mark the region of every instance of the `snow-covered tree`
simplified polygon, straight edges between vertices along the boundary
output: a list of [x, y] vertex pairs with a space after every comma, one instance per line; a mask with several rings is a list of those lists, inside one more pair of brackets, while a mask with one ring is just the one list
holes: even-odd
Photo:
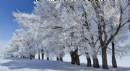
[[[129, 13], [130, 9], [130, 5], [128, 1], [124, 1], [118, 0], [119, 1], [112, 0], [108, 1], [96, 1], [94, 0], [88, 1], [85, 0], [67, 1], [62, 0], [60, 1], [39, 0], [34, 2], [35, 4], [34, 9], [32, 13], [26, 13], [16, 12], [12, 14], [16, 17], [16, 21], [22, 26], [22, 31], [21, 29], [16, 31], [15, 34], [12, 39], [10, 44], [11, 49], [9, 48], [10, 52], [14, 53], [14, 51], [19, 55], [25, 56], [30, 58], [34, 57], [36, 53], [42, 54], [42, 59], [44, 58], [44, 54], [46, 54], [48, 60], [50, 56], [56, 56], [58, 61], [60, 58], [61, 62], [64, 59], [62, 59], [65, 53], [70, 53], [71, 59], [71, 63], [80, 65], [80, 61], [79, 56], [83, 54], [87, 56], [88, 62], [88, 66], [91, 66], [91, 57], [93, 60], [93, 67], [99, 68], [98, 58], [97, 57], [99, 50], [100, 49], [101, 49], [102, 57], [102, 67], [106, 69], [108, 68], [107, 61], [107, 48], [111, 48], [110, 43], [112, 43], [112, 46], [116, 45], [125, 40], [126, 40], [128, 31], [128, 26], [130, 21], [130, 17]], [[113, 67], [117, 68], [116, 67], [115, 51], [117, 48], [112, 47], [112, 51]]]
[[107, 55], [106, 50], [108, 47], [108, 46], [112, 41], [119, 33], [122, 29], [122, 28], [126, 28], [127, 27], [123, 27], [128, 24], [129, 20], [128, 22], [128, 17], [124, 16], [127, 14], [128, 14], [128, 9], [126, 9], [130, 6], [128, 5], [127, 5], [126, 1], [116, 1], [112, 0], [114, 1], [102, 1], [104, 2], [100, 1], [91, 1], [92, 4], [95, 10], [97, 18], [95, 21], [97, 22], [98, 26], [98, 34], [100, 35], [98, 35], [100, 43], [100, 44], [102, 51], [102, 63], [103, 61], [102, 65], [103, 63], [102, 67], [106, 69], [107, 67], [108, 69], [107, 62]]

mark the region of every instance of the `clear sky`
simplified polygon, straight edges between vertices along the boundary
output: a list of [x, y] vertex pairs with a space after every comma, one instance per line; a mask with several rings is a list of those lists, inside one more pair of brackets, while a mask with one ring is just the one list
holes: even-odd
[[25, 12], [29, 13], [32, 12], [34, 4], [33, 2], [36, 0], [0, 0], [0, 49], [6, 44], [7, 44], [10, 39], [11, 39], [13, 31], [14, 32], [18, 27], [19, 29], [19, 26], [15, 20], [14, 22], [15, 18], [12, 16], [12, 12], [17, 12], [17, 10], [21, 12]]

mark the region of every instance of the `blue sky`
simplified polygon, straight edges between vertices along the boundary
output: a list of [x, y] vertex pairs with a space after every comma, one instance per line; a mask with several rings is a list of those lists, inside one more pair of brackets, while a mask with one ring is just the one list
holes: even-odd
[[17, 12], [17, 10], [21, 12], [25, 12], [29, 13], [32, 12], [34, 4], [32, 3], [36, 0], [0, 0], [0, 48], [4, 46], [4, 45], [8, 43], [8, 42], [11, 38], [12, 37], [12, 33], [18, 28], [19, 28], [19, 26], [15, 20], [14, 22], [15, 18], [12, 16], [12, 12]]

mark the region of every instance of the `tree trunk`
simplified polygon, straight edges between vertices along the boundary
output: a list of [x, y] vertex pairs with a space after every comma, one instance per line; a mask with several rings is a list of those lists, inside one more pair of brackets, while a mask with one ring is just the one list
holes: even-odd
[[93, 58], [93, 67], [96, 68], [100, 68], [98, 58]]
[[11, 55], [11, 57], [14, 57], [14, 55]]
[[44, 60], [44, 50], [41, 50], [42, 60]]
[[49, 57], [47, 57], [47, 60], [49, 60]]
[[40, 61], [40, 51], [38, 54], [38, 58]]
[[25, 59], [25, 56], [23, 56], [23, 59]]
[[64, 58], [60, 57], [60, 61], [63, 61], [63, 59]]
[[44, 60], [44, 53], [42, 53], [42, 60]]
[[78, 49], [77, 48], [74, 52], [75, 58], [74, 56], [75, 60], [75, 64], [80, 65], [80, 61], [78, 53]]
[[89, 55], [90, 54], [86, 52], [85, 55], [86, 53], [87, 63], [87, 67], [91, 67], [91, 59]]
[[115, 56], [115, 48], [114, 41], [112, 41], [112, 66], [113, 68], [117, 68], [117, 64]]
[[71, 64], [75, 64], [80, 65], [80, 61], [78, 53], [78, 49], [74, 50], [76, 51], [72, 51], [70, 52], [71, 60]]
[[87, 58], [87, 67], [91, 67], [91, 59], [89, 58]]
[[30, 56], [30, 60], [34, 59], [34, 55], [31, 54]]
[[57, 61], [59, 61], [59, 58], [57, 56]]
[[71, 59], [71, 64], [75, 64], [75, 59], [74, 56], [75, 58], [74, 51], [71, 51], [70, 53]]
[[76, 60], [75, 61], [77, 62], [74, 62], [78, 65], [80, 65], [80, 61], [79, 56], [76, 52], [75, 58]]
[[103, 46], [102, 49], [102, 68], [107, 69], [108, 69], [107, 58], [106, 46]]

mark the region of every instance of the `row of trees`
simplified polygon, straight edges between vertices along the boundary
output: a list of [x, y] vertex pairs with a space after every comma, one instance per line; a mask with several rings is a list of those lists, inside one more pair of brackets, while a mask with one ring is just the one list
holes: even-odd
[[[91, 66], [91, 57], [93, 61], [93, 67], [98, 68], [100, 67], [99, 64], [97, 56], [100, 52], [102, 55], [102, 68], [107, 69], [108, 69], [107, 58], [107, 51], [112, 53], [112, 64], [114, 68], [117, 68], [115, 53], [120, 54], [129, 50], [129, 47], [127, 43], [129, 27], [128, 27], [130, 23], [130, 1], [126, 0], [122, 1], [123, 0], [113, 0], [107, 1], [109, 0], [104, 1], [96, 0], [98, 1], [92, 0], [86, 0], [66, 1], [62, 0], [58, 1], [39, 0], [34, 2], [35, 4], [34, 9], [32, 13], [28, 13], [14, 12], [13, 14], [15, 18], [16, 16], [16, 20], [21, 26], [21, 28], [16, 30], [7, 48], [6, 47], [8, 54], [15, 56], [20, 56], [24, 58], [30, 58], [30, 59], [34, 58], [37, 53], [38, 53], [40, 58], [40, 54], [42, 54], [42, 59], [44, 59], [44, 54], [45, 56], [46, 54], [48, 61], [50, 56], [56, 56], [57, 60], [59, 60], [63, 61], [63, 57], [64, 55], [69, 53], [71, 57], [71, 63], [74, 64], [80, 65], [80, 61], [79, 56], [84, 54], [87, 58], [87, 66]], [[121, 44], [121, 43], [125, 43], [126, 44]]]

